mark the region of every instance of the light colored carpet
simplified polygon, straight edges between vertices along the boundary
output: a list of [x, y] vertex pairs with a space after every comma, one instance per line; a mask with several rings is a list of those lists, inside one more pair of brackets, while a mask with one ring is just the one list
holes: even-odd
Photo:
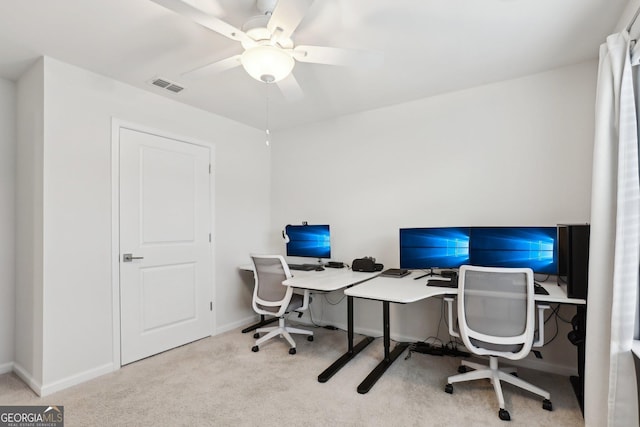
[[509, 385], [503, 387], [507, 409], [513, 418], [509, 424], [498, 419], [497, 399], [488, 380], [457, 384], [452, 396], [443, 391], [447, 376], [457, 373], [460, 358], [433, 356], [415, 353], [406, 361], [406, 350], [367, 394], [359, 395], [355, 389], [382, 358], [382, 339], [378, 338], [326, 383], [319, 383], [316, 377], [346, 350], [346, 332], [315, 328], [315, 342], [308, 342], [304, 337], [297, 337], [298, 354], [289, 356], [286, 341], [278, 339], [264, 343], [258, 353], [252, 353], [253, 333], [243, 334], [238, 330], [201, 340], [129, 365], [115, 372], [40, 399], [13, 374], [0, 375], [0, 405], [64, 405], [66, 426], [277, 426], [398, 426], [583, 426], [584, 422], [568, 378], [519, 368], [519, 376], [551, 392], [554, 411], [542, 410], [540, 398]]

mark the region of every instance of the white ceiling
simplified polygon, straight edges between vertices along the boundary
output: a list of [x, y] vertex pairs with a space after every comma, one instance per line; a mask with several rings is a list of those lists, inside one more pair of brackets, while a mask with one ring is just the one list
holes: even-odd
[[[366, 70], [297, 62], [293, 74], [306, 95], [294, 103], [284, 98], [277, 87], [252, 80], [241, 67], [197, 79], [180, 75], [186, 71], [243, 52], [240, 44], [202, 27], [148, 0], [1, 0], [0, 5], [0, 76], [14, 80], [40, 56], [46, 55], [258, 128], [264, 128], [266, 121], [266, 99], [268, 90], [270, 128], [278, 129], [526, 75], [595, 58], [605, 37], [614, 30], [628, 0], [316, 0], [292, 37], [297, 44], [376, 50], [384, 54], [384, 63], [380, 68]], [[251, 16], [257, 14], [254, 0], [187, 0], [205, 8], [222, 11], [224, 20], [239, 28]], [[177, 94], [151, 86], [148, 82], [156, 76], [181, 84], [187, 89]]]

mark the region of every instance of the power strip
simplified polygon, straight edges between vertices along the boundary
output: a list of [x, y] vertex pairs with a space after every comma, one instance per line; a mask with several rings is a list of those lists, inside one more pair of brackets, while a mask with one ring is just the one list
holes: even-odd
[[443, 346], [435, 346], [428, 343], [418, 342], [413, 344], [409, 346], [409, 351], [414, 352], [423, 353], [421, 354], [440, 355], [440, 356], [444, 355]]
[[428, 343], [422, 342], [417, 342], [409, 345], [409, 352], [416, 352], [424, 354], [443, 356], [464, 357], [469, 357], [470, 353], [453, 348], [446, 347], [441, 345], [433, 345]]

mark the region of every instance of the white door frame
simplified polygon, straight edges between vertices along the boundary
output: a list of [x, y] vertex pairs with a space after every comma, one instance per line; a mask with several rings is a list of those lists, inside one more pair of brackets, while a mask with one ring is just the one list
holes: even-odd
[[[112, 287], [113, 343], [113, 364], [114, 370], [120, 369], [121, 365], [120, 281], [120, 240], [119, 235], [120, 223], [119, 219], [120, 209], [119, 199], [120, 157], [120, 129], [123, 128], [181, 141], [185, 143], [206, 147], [210, 150], [210, 165], [214, 164], [215, 155], [214, 144], [184, 136], [172, 134], [165, 131], [112, 117], [111, 145], [112, 211], [111, 275]], [[213, 309], [211, 327], [211, 335], [216, 329], [216, 315], [215, 257], [214, 203], [214, 169], [211, 165], [210, 182], [210, 228], [212, 236], [211, 255], [211, 278]]]

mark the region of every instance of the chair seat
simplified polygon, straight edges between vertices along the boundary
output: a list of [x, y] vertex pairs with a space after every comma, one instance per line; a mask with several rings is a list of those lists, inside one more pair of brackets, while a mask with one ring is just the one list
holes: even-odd
[[[293, 294], [290, 302], [288, 306], [286, 311], [289, 312], [294, 311], [298, 309], [303, 306], [304, 299], [302, 295], [297, 294]], [[260, 309], [274, 313], [279, 312], [280, 306], [273, 307], [271, 306], [266, 306], [259, 304], [257, 304]]]

